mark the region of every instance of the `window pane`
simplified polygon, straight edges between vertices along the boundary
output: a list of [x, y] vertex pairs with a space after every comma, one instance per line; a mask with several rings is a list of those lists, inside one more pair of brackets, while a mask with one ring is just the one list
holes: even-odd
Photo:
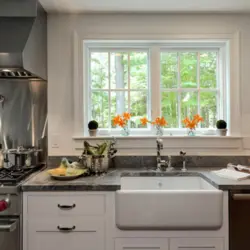
[[108, 76], [108, 53], [106, 52], [92, 52], [91, 55], [90, 75], [91, 77], [91, 88], [97, 89], [108, 88], [109, 83]]
[[131, 89], [146, 89], [148, 86], [148, 64], [148, 56], [146, 52], [133, 52], [131, 53], [130, 54], [130, 85]]
[[216, 88], [217, 84], [216, 79], [217, 58], [217, 53], [215, 52], [208, 52], [206, 53], [201, 53], [200, 56], [200, 84], [201, 88]]
[[130, 92], [130, 108], [132, 117], [131, 122], [131, 128], [144, 128], [148, 126], [142, 126], [140, 123], [140, 118], [148, 116], [147, 115], [147, 92], [143, 91], [134, 91]]
[[177, 53], [161, 53], [161, 87], [164, 88], [177, 88], [178, 84], [178, 58]]
[[184, 53], [179, 53], [180, 57], [180, 69], [181, 83], [181, 87], [184, 88], [196, 88], [197, 86], [197, 53], [189, 52], [182, 52]]
[[93, 91], [91, 97], [91, 119], [92, 119], [96, 120], [99, 124], [99, 127], [102, 128], [108, 128], [109, 110], [109, 106], [108, 108], [109, 103], [108, 101], [109, 97], [108, 96], [108, 92], [104, 91]]
[[173, 128], [178, 128], [178, 94], [175, 92], [163, 92], [162, 95], [161, 102], [162, 108], [161, 106], [162, 117], [163, 115], [166, 119], [168, 123], [168, 127]]
[[111, 88], [123, 88], [121, 89], [127, 88], [128, 84], [128, 54], [126, 53], [119, 52], [115, 52], [110, 54], [110, 64], [111, 84]]
[[115, 92], [111, 92], [111, 126], [114, 127], [112, 123], [112, 118], [118, 114], [122, 115], [121, 114], [126, 111], [127, 113], [128, 109], [128, 92], [126, 91], [113, 91]]
[[210, 92], [201, 92], [200, 95], [200, 103], [201, 115], [204, 119], [204, 122], [201, 123], [201, 127], [203, 128], [207, 128], [211, 127], [211, 128], [215, 127], [216, 122], [217, 118], [217, 106], [216, 93]]
[[[181, 120], [185, 119], [185, 117], [187, 117], [191, 118], [196, 114], [198, 113], [198, 93], [196, 92], [184, 92], [182, 93], [181, 94]], [[181, 125], [184, 127], [185, 127], [183, 124]]]

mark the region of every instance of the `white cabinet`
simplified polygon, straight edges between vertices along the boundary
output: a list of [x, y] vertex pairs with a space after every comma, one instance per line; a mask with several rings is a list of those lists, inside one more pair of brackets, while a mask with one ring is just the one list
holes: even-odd
[[65, 220], [62, 218], [53, 220], [41, 222], [32, 222], [28, 224], [28, 233], [29, 237], [28, 248], [27, 250], [59, 250], [57, 249], [64, 250], [104, 250], [104, 234], [103, 221], [100, 219], [83, 219], [71, 220], [69, 219]]
[[81, 195], [82, 194], [67, 195], [60, 193], [56, 197], [48, 194], [36, 196], [28, 196], [27, 203], [28, 201], [28, 210], [29, 216], [35, 217], [42, 216], [84, 216], [82, 215], [91, 216], [97, 216], [105, 214], [105, 195], [97, 195], [99, 194], [93, 195], [89, 194]]
[[121, 238], [115, 240], [115, 250], [160, 250], [168, 250], [169, 244], [168, 239], [162, 238]]
[[224, 240], [220, 238], [178, 238], [174, 239], [170, 239], [170, 250], [224, 250], [224, 243], [223, 245]]
[[224, 250], [223, 239], [219, 238], [169, 238], [171, 239], [163, 238], [120, 238], [115, 240], [115, 250]]
[[129, 250], [228, 250], [228, 224], [224, 221], [224, 225], [218, 230], [203, 230], [197, 231], [189, 230], [183, 231], [165, 230], [121, 230], [116, 227], [115, 212], [115, 194], [111, 192], [107, 193], [101, 192], [29, 192], [23, 194], [23, 249], [26, 250]]
[[53, 231], [49, 232], [49, 231], [44, 232], [38, 230], [31, 234], [32, 237], [29, 242], [28, 246], [28, 250], [69, 250], [105, 250], [103, 243], [96, 237], [96, 233], [91, 232], [87, 233], [88, 232], [80, 232], [62, 233], [57, 231]]
[[49, 194], [28, 195], [24, 200], [25, 204], [24, 209], [24, 236], [24, 250], [102, 250], [106, 250], [105, 243], [105, 195], [78, 194], [72, 195], [68, 195], [64, 193], [53, 194], [47, 193]]

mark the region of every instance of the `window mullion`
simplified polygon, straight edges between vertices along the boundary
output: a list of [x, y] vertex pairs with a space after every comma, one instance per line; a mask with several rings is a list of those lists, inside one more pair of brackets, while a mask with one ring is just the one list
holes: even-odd
[[[198, 102], [197, 106], [198, 110], [197, 109], [199, 115], [201, 111], [200, 102], [200, 52], [197, 52], [197, 82], [198, 94], [197, 92], [198, 98]], [[201, 126], [200, 122], [198, 125], [199, 129]]]
[[[130, 105], [131, 98], [130, 93], [130, 54], [128, 51], [128, 110], [129, 114], [131, 112]], [[131, 123], [129, 121], [129, 127], [131, 127]]]
[[178, 87], [177, 85], [178, 89], [178, 105], [177, 103], [178, 107], [178, 124], [179, 128], [183, 127], [181, 125], [181, 79], [180, 64], [180, 54], [178, 51], [177, 56], [177, 81]]
[[111, 90], [110, 92], [111, 86], [111, 66], [110, 51], [108, 54], [108, 82], [109, 86], [108, 91], [108, 102], [109, 110], [108, 115], [109, 117], [108, 126], [110, 130], [112, 126], [111, 123]]
[[217, 53], [217, 73], [216, 79], [217, 83], [217, 90], [218, 88], [217, 97], [217, 119], [226, 119], [224, 110], [224, 106], [222, 102], [222, 101], [224, 98], [223, 94], [227, 92], [225, 91], [224, 86], [224, 79], [222, 78], [222, 74], [219, 73], [224, 70], [223, 68], [221, 58], [221, 49], [219, 53]]
[[88, 108], [87, 109], [88, 118], [87, 122], [91, 120], [92, 118], [92, 108], [91, 110], [92, 104], [92, 88], [91, 90], [92, 77], [90, 71], [91, 73], [91, 54], [89, 50], [88, 51], [88, 57], [87, 66], [88, 64], [87, 73], [87, 80], [89, 84], [88, 83], [86, 97], [87, 101], [89, 104]]
[[150, 64], [151, 92], [151, 102], [152, 100], [151, 107], [151, 115], [150, 119], [154, 119], [155, 118], [161, 114], [161, 65], [160, 48], [157, 46], [155, 46], [151, 48], [150, 55]]
[[130, 112], [130, 87], [131, 89], [130, 82], [130, 53], [128, 53], [128, 112]]

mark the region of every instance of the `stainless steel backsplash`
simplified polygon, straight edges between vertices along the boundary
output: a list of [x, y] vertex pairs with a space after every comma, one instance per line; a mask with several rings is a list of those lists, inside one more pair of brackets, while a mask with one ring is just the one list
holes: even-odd
[[2, 79], [0, 82], [0, 141], [5, 149], [16, 148], [19, 146], [30, 147], [38, 147], [43, 149], [45, 157], [47, 154], [47, 82], [43, 81], [19, 80]]

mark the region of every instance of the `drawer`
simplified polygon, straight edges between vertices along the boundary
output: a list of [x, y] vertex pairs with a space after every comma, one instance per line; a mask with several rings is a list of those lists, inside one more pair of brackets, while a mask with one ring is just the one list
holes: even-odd
[[67, 249], [78, 250], [82, 249], [91, 250], [104, 250], [105, 241], [104, 228], [104, 222], [101, 217], [93, 218], [79, 218], [75, 217], [73, 218], [65, 217], [57, 218], [59, 217], [50, 220], [30, 221], [28, 223], [28, 232], [29, 238], [27, 250], [45, 250], [58, 250], [58, 249], [62, 250]]
[[221, 250], [225, 249], [224, 246], [224, 239], [222, 238], [171, 238], [170, 241], [170, 250], [209, 250]]
[[87, 195], [89, 194], [79, 195], [51, 195], [32, 195], [28, 196], [27, 203], [28, 201], [27, 207], [27, 211], [28, 215], [33, 216], [45, 215], [50, 216], [56, 216], [61, 215], [65, 216], [84, 215], [101, 215], [105, 214], [105, 195], [99, 194], [101, 195]]
[[36, 231], [53, 232], [84, 232], [89, 233], [102, 232], [104, 229], [104, 219], [101, 217], [68, 217], [54, 217], [56, 218], [51, 218], [47, 221], [46, 218], [38, 218], [35, 220], [28, 221], [28, 226], [33, 229], [32, 230]]
[[168, 250], [169, 248], [169, 243], [168, 239], [164, 238], [119, 238], [121, 239], [117, 238], [119, 239], [115, 239], [115, 250]]

